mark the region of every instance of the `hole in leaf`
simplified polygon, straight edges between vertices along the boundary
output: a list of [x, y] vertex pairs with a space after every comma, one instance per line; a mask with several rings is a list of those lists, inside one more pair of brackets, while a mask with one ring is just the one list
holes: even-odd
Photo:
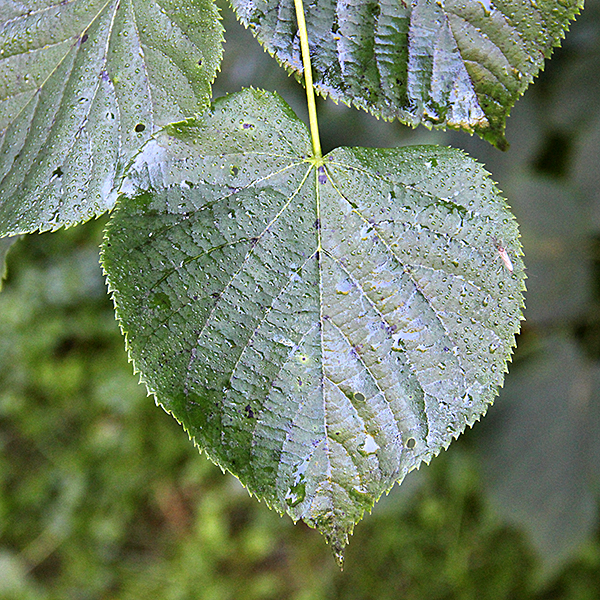
[[301, 481], [300, 482], [290, 487], [287, 493], [285, 498], [286, 502], [290, 507], [294, 507], [301, 503], [304, 499], [306, 494], [306, 484]]
[[62, 168], [61, 170], [61, 167], [57, 167], [52, 173], [51, 179], [55, 179], [60, 178], [64, 175]]
[[139, 133], [139, 132], [143, 132], [145, 129], [146, 128], [144, 124], [140, 123], [135, 126], [135, 131]]
[[415, 448], [416, 444], [416, 442], [415, 438], [411, 437], [409, 438], [408, 438], [406, 442], [406, 446], [408, 449], [412, 449]]
[[366, 398], [365, 398], [364, 394], [358, 392], [354, 394], [354, 399], [358, 402], [364, 402]]

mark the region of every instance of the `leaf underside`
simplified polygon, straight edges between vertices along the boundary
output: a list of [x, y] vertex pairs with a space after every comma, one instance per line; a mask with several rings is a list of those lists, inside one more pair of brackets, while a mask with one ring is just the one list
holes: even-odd
[[[505, 120], [511, 108], [543, 66], [545, 60], [563, 37], [570, 22], [583, 7], [583, 0], [413, 0], [320, 0], [305, 6], [307, 27], [316, 88], [321, 94], [368, 111], [387, 120], [398, 119], [406, 124], [459, 128], [476, 133], [500, 148], [508, 147], [504, 136]], [[253, 31], [257, 38], [278, 61], [300, 78], [303, 70], [293, 0], [230, 0], [242, 23]]]
[[149, 389], [214, 461], [237, 476], [250, 491], [269, 505], [322, 531], [339, 559], [354, 525], [381, 495], [423, 461], [428, 461], [485, 412], [502, 381], [520, 323], [524, 277], [516, 223], [483, 168], [458, 150], [434, 147], [387, 149], [337, 148], [320, 165], [310, 158], [310, 139], [306, 128], [277, 95], [250, 90], [221, 99], [198, 121], [169, 127], [148, 144], [137, 160], [107, 228], [102, 260], [131, 358]]
[[23, 4], [12, 0], [0, 0], [0, 235], [55, 229], [87, 220], [111, 208], [116, 198], [116, 185], [127, 162], [152, 133], [168, 123], [196, 115], [209, 105], [212, 81], [220, 64], [222, 49], [222, 26], [213, 0], [74, 0], [70, 2], [39, 0]]

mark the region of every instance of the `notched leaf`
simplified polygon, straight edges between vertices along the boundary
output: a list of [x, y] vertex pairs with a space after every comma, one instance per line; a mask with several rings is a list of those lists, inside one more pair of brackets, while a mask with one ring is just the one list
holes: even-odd
[[[508, 147], [504, 136], [505, 120], [511, 108], [543, 66], [545, 60], [559, 43], [570, 23], [583, 7], [583, 0], [480, 0], [413, 0], [409, 2], [382, 0], [320, 0], [306, 6], [306, 20], [316, 88], [321, 94], [365, 110], [387, 120], [398, 119], [406, 124], [457, 128], [476, 133], [501, 149]], [[303, 70], [293, 0], [230, 0], [239, 18], [276, 59], [300, 79]]]
[[151, 0], [76, 0], [69, 2], [51, 0], [39, 3], [2, 2], [0, 14], [0, 236], [68, 226], [97, 216], [114, 205], [116, 190], [125, 166], [144, 142], [162, 125], [201, 113], [210, 103], [211, 85], [221, 61], [222, 29], [214, 0], [170, 0], [158, 2]]
[[521, 318], [524, 273], [516, 223], [483, 168], [458, 150], [433, 147], [387, 149], [337, 148], [321, 161], [310, 159], [310, 138], [305, 127], [277, 95], [251, 90], [220, 99], [202, 119], [168, 128], [149, 143], [131, 171], [128, 188], [108, 223], [102, 261], [132, 359], [155, 398], [180, 421], [201, 449], [272, 507], [321, 530], [340, 559], [353, 527], [374, 502], [410, 471], [429, 460], [483, 414], [501, 386]]

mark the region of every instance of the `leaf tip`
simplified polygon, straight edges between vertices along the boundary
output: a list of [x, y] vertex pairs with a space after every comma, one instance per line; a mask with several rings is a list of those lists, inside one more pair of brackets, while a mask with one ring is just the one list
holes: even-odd
[[344, 568], [345, 548], [348, 542], [348, 532], [341, 532], [336, 528], [331, 533], [324, 532], [326, 540], [330, 547], [333, 556], [337, 564], [342, 572]]
[[341, 571], [343, 571], [344, 567], [344, 548], [343, 546], [337, 547], [332, 546], [332, 551], [335, 559]]

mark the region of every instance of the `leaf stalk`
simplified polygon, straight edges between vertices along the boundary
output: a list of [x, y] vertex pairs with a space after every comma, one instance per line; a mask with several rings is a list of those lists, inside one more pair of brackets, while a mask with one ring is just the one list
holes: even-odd
[[308, 41], [308, 37], [302, 0], [294, 0], [300, 40], [304, 74], [311, 136], [314, 158], [317, 162], [321, 162], [322, 158], [322, 153], [318, 125], [313, 82], [312, 71]]

